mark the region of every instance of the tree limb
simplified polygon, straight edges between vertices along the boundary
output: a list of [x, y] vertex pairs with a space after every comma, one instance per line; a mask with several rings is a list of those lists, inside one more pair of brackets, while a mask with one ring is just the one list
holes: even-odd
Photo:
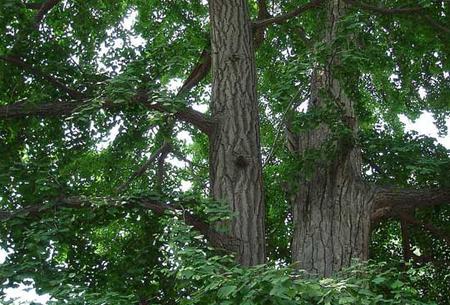
[[199, 60], [197, 64], [196, 64], [186, 80], [184, 82], [182, 86], [179, 90], [177, 96], [188, 92], [194, 87], [202, 80], [206, 77], [211, 67], [211, 54], [209, 48], [205, 48], [202, 52]]
[[6, 62], [16, 66], [24, 70], [29, 72], [33, 75], [40, 78], [45, 80], [60, 90], [68, 94], [71, 98], [76, 99], [81, 99], [86, 96], [82, 93], [69, 87], [56, 78], [50, 75], [45, 73], [39, 69], [34, 67], [20, 59], [19, 57], [15, 56], [0, 56], [0, 60], [2, 60]]
[[[87, 100], [74, 100], [76, 101], [64, 102], [57, 102], [35, 105], [23, 102], [18, 102], [13, 104], [0, 106], [0, 119], [10, 119], [23, 118], [28, 116], [57, 117], [66, 116], [71, 114], [85, 106], [90, 102]], [[140, 104], [150, 110], [171, 113], [175, 118], [193, 125], [207, 134], [210, 134], [214, 128], [214, 122], [212, 121], [203, 114], [189, 107], [183, 107], [182, 109], [175, 111], [161, 104], [150, 101], [146, 93], [136, 95], [132, 102], [133, 103]], [[101, 107], [105, 109], [117, 109], [123, 107], [123, 105], [114, 103], [111, 101], [104, 101]]]
[[41, 8], [43, 4], [43, 2], [27, 2], [29, 3], [24, 3], [22, 4], [26, 7], [24, 8], [36, 10], [42, 9]]
[[[267, 6], [266, 0], [258, 0], [258, 12], [257, 21], [267, 19], [272, 17], [268, 11]], [[260, 47], [263, 42], [265, 38], [264, 33], [265, 35], [265, 29], [266, 28], [262, 27], [258, 29], [254, 29], [254, 48], [257, 49]]]
[[325, 1], [323, 0], [312, 0], [312, 1], [303, 5], [292, 11], [285, 14], [262, 20], [254, 22], [253, 25], [254, 30], [261, 28], [264, 28], [270, 25], [275, 24], [281, 24], [285, 22], [294, 17], [296, 17], [309, 10], [312, 9], [316, 8], [322, 5]]
[[407, 262], [411, 259], [412, 253], [410, 239], [408, 227], [408, 223], [401, 216], [400, 221], [401, 233], [402, 239], [402, 243], [403, 257], [405, 262]]
[[378, 188], [375, 200], [375, 209], [387, 207], [397, 210], [412, 210], [416, 208], [434, 206], [446, 203], [450, 203], [450, 190], [436, 189], [429, 189], [421, 190], [396, 188]]
[[48, 0], [44, 2], [43, 2], [41, 6], [35, 16], [35, 27], [38, 27], [39, 25], [39, 24], [47, 13], [60, 2], [62, 1], [60, 0]]
[[446, 232], [440, 229], [429, 223], [423, 222], [419, 220], [407, 213], [401, 213], [399, 218], [403, 221], [413, 225], [421, 227], [428, 231], [434, 235], [444, 240], [445, 240], [446, 243], [450, 245], [450, 235]]
[[165, 162], [167, 157], [170, 152], [170, 150], [169, 150], [162, 152], [159, 156], [157, 160], [157, 165], [156, 176], [157, 180], [158, 190], [162, 191], [162, 186], [164, 181], [164, 177], [166, 176], [165, 166]]
[[344, 1], [353, 6], [366, 10], [386, 15], [405, 14], [418, 13], [423, 11], [424, 9], [423, 7], [419, 7], [395, 8], [389, 8], [376, 6], [368, 4], [363, 2], [351, 0], [344, 0]]
[[[150, 198], [142, 198], [132, 202], [128, 202], [121, 206], [130, 207], [139, 207], [150, 210], [156, 215], [160, 216], [164, 215], [167, 211], [172, 211], [178, 213], [182, 213], [185, 223], [191, 226], [204, 235], [213, 246], [219, 248], [234, 252], [237, 248], [237, 241], [228, 235], [215, 231], [210, 225], [188, 211], [176, 205], [162, 203], [157, 200]], [[38, 205], [33, 205], [15, 211], [0, 210], [0, 222], [4, 222], [17, 217], [39, 217], [43, 214], [57, 209], [66, 208], [74, 209], [95, 208], [95, 204], [85, 198], [75, 197], [70, 197], [68, 198], [60, 198], [54, 205], [50, 204], [42, 206]], [[100, 198], [111, 202], [111, 206], [121, 204], [122, 200], [111, 198]]]
[[396, 8], [389, 8], [376, 6], [372, 5], [362, 2], [351, 0], [343, 0], [346, 2], [355, 7], [361, 8], [361, 9], [380, 14], [385, 15], [398, 15], [405, 14], [405, 15], [422, 13], [418, 16], [423, 18], [428, 24], [441, 32], [443, 32], [446, 34], [450, 34], [450, 29], [441, 24], [427, 14], [423, 14], [426, 12], [426, 8], [418, 6], [414, 7]]
[[443, 33], [449, 36], [443, 36], [448, 38], [450, 35], [450, 29], [441, 24], [435, 20], [431, 17], [427, 15], [421, 16], [432, 26], [441, 32], [445, 32]]
[[116, 190], [117, 193], [120, 193], [124, 191], [135, 178], [139, 177], [145, 173], [145, 172], [150, 166], [159, 156], [164, 154], [167, 155], [167, 154], [171, 148], [171, 147], [170, 143], [166, 142], [158, 149], [158, 150], [151, 155], [150, 156], [145, 163], [130, 176], [127, 181], [120, 185]]
[[450, 204], [450, 190], [434, 189], [417, 190], [413, 189], [389, 188], [380, 188], [375, 191], [374, 203], [371, 218], [372, 223], [376, 223], [382, 219], [391, 217], [395, 217], [406, 212], [413, 212], [415, 208], [430, 207], [443, 204]]

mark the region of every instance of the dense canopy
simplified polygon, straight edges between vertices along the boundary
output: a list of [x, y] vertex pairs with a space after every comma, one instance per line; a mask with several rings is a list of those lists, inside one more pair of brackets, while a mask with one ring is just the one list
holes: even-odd
[[209, 0], [88, 0], [49, 0], [43, 1], [2, 0], [0, 6], [0, 248], [9, 254], [0, 268], [0, 292], [21, 283], [33, 283], [39, 293], [48, 293], [56, 304], [418, 304], [430, 300], [442, 305], [450, 303], [450, 151], [432, 138], [405, 130], [401, 118], [417, 119], [424, 111], [431, 113], [440, 135], [446, 135], [450, 108], [450, 2], [443, 0]]

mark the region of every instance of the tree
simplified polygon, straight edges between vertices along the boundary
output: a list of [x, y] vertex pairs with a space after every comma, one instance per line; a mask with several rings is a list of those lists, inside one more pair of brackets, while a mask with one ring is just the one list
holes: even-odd
[[[450, 166], [447, 150], [430, 139], [405, 133], [399, 119], [399, 113], [415, 118], [424, 110], [431, 111], [441, 132], [445, 134], [449, 92], [449, 5], [439, 1], [369, 3], [348, 0], [278, 1], [210, 0], [208, 6], [200, 1], [129, 1], [65, 2], [48, 0], [41, 3], [4, 2], [1, 26], [5, 33], [1, 48], [2, 72], [0, 106], [2, 157], [1, 195], [2, 247], [11, 251], [3, 270], [7, 286], [31, 277], [38, 287], [62, 299], [84, 289], [118, 299], [120, 295], [146, 304], [150, 300], [169, 303], [193, 288], [180, 288], [170, 280], [194, 267], [208, 275], [223, 267], [204, 259], [219, 253], [233, 253], [240, 266], [253, 266], [276, 260], [283, 264], [292, 262], [312, 275], [331, 276], [349, 266], [353, 259], [367, 260], [372, 230], [372, 257], [382, 261], [389, 258], [383, 251], [401, 236], [404, 260], [421, 264], [428, 260], [434, 264], [425, 274], [443, 279], [448, 275], [448, 222], [450, 195], [447, 180]], [[445, 302], [438, 279], [422, 291]], [[218, 297], [237, 297], [237, 284], [223, 285]], [[116, 128], [118, 136], [104, 149], [98, 145]], [[276, 286], [286, 274], [274, 269], [267, 271], [266, 277], [279, 276]], [[176, 79], [185, 79], [177, 92], [173, 93], [170, 84]], [[177, 191], [184, 180], [193, 182], [189, 192]], [[169, 155], [188, 165], [180, 167], [167, 162]], [[288, 295], [292, 298], [301, 291], [296, 281]], [[194, 143], [190, 144], [176, 136], [188, 132]], [[259, 267], [237, 272], [251, 278]], [[199, 237], [186, 232], [186, 224], [203, 235]], [[197, 104], [208, 105], [207, 113], [193, 109]], [[276, 289], [269, 293], [283, 298], [286, 293]], [[126, 23], [135, 16], [137, 22], [130, 28]], [[403, 287], [396, 280], [388, 289]], [[401, 219], [401, 233], [396, 227], [396, 219]], [[307, 111], [300, 111], [301, 104], [308, 104]]]

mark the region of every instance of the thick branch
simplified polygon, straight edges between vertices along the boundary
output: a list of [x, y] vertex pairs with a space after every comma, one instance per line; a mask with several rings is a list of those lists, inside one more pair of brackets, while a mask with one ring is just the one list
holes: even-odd
[[386, 188], [379, 188], [375, 198], [375, 209], [378, 209], [388, 207], [394, 210], [412, 210], [416, 208], [433, 206], [450, 203], [450, 190], [434, 189], [417, 190], [415, 189]]
[[[163, 215], [168, 211], [173, 211], [178, 213], [182, 213], [184, 221], [198, 231], [203, 234], [214, 247], [221, 248], [230, 251], [236, 251], [237, 243], [228, 235], [215, 231], [210, 225], [188, 211], [178, 206], [166, 204], [153, 199], [148, 199], [144, 198], [136, 201], [127, 203], [123, 206], [132, 208], [136, 206], [151, 210], [154, 214], [159, 216]], [[84, 198], [73, 197], [69, 198], [60, 198], [57, 203], [53, 205], [47, 205], [43, 206], [35, 205], [24, 208], [14, 211], [10, 211], [0, 210], [0, 222], [7, 221], [16, 217], [39, 217], [44, 213], [63, 208], [78, 209], [88, 208], [90, 209], [95, 208], [95, 204]], [[113, 206], [123, 201], [110, 198], [103, 198], [112, 204]]]
[[165, 162], [167, 157], [170, 152], [170, 150], [165, 150], [167, 151], [162, 152], [158, 158], [157, 161], [157, 168], [156, 172], [157, 184], [158, 190], [161, 192], [163, 184], [165, 175], [166, 177]]
[[170, 143], [166, 142], [154, 153], [148, 158], [146, 162], [129, 177], [128, 180], [119, 186], [116, 191], [119, 193], [124, 191], [128, 186], [135, 178], [139, 177], [145, 173], [145, 172], [150, 166], [159, 156], [165, 154], [166, 156], [169, 151], [171, 146]]
[[[203, 132], [210, 136], [213, 130], [215, 125], [213, 121], [208, 118], [202, 113], [193, 109], [188, 107], [184, 107], [184, 108], [180, 110], [173, 113], [174, 117], [179, 120], [189, 123], [193, 125]], [[167, 112], [171, 113], [173, 111], [165, 106], [160, 104], [156, 103], [143, 102], [143, 103], [147, 109], [154, 110], [161, 112]]]
[[194, 87], [202, 80], [206, 77], [211, 67], [211, 54], [209, 49], [205, 48], [202, 52], [199, 60], [183, 84], [178, 93], [180, 95], [188, 92]]
[[36, 68], [29, 64], [23, 61], [19, 57], [13, 56], [0, 56], [0, 59], [6, 62], [14, 65], [28, 72], [37, 77], [44, 79], [55, 87], [64, 92], [68, 94], [71, 98], [76, 99], [80, 99], [85, 97], [84, 94], [67, 86], [56, 78], [41, 71], [40, 69]]
[[269, 18], [263, 20], [257, 21], [253, 23], [253, 27], [255, 30], [258, 29], [266, 27], [273, 24], [280, 24], [284, 23], [290, 19], [296, 17], [309, 10], [312, 9], [316, 8], [320, 6], [324, 3], [324, 0], [314, 0], [297, 8], [292, 11], [282, 15]]
[[[23, 118], [28, 116], [57, 117], [66, 116], [87, 105], [89, 101], [83, 100], [75, 100], [77, 101], [65, 102], [58, 102], [34, 105], [23, 102], [0, 106], [0, 119], [10, 119]], [[148, 109], [163, 112], [172, 113], [176, 119], [189, 123], [195, 126], [205, 133], [210, 134], [214, 127], [214, 123], [203, 114], [191, 108], [185, 107], [177, 111], [174, 111], [163, 105], [149, 101], [146, 94], [141, 94], [135, 98], [133, 102], [144, 105]], [[107, 109], [118, 109], [122, 108], [120, 104], [116, 104], [110, 101], [106, 101], [102, 104], [102, 108]]]

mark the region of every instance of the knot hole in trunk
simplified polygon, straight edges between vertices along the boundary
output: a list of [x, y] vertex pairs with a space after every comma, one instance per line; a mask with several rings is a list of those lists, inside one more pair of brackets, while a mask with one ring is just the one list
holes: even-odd
[[243, 168], [247, 167], [249, 163], [244, 156], [240, 155], [236, 157], [235, 161], [235, 165], [239, 168]]

